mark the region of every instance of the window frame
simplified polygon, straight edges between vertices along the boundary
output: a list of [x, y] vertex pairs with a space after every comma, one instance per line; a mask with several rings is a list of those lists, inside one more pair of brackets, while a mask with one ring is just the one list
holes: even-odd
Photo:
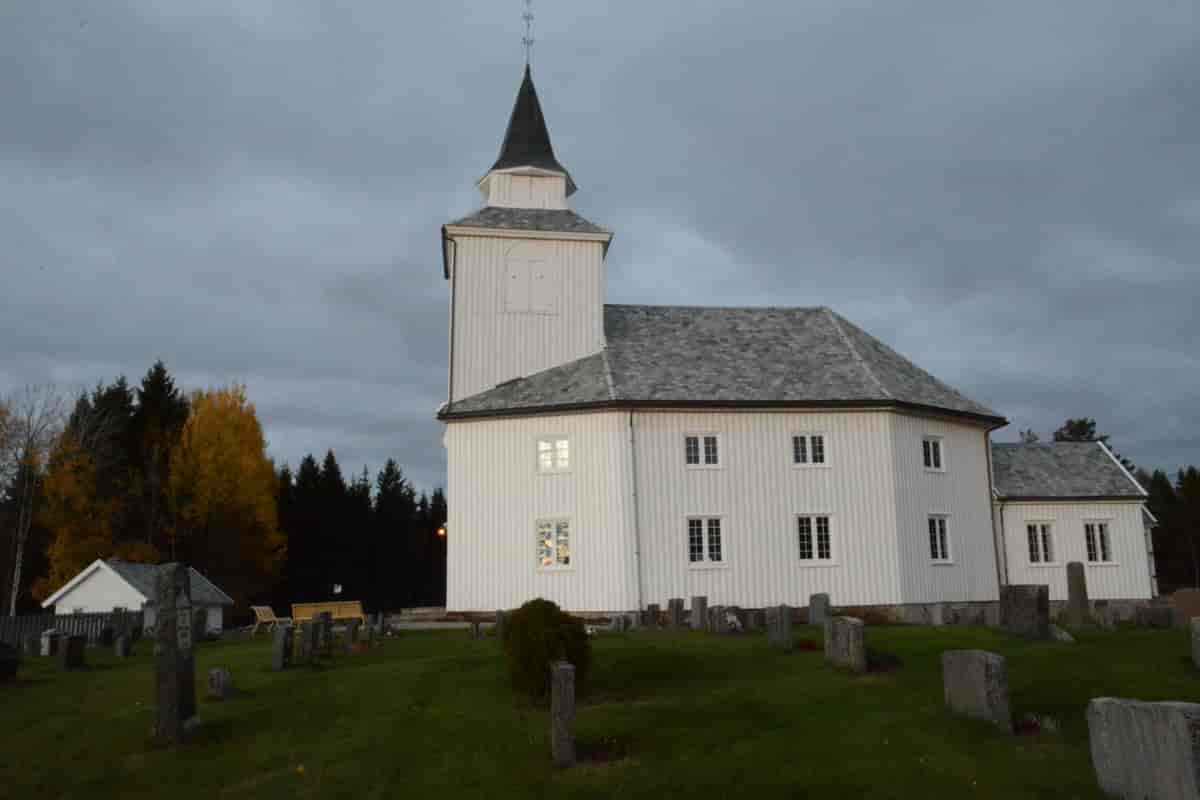
[[[721, 514], [709, 513], [697, 513], [685, 515], [684, 528], [686, 539], [687, 567], [691, 570], [705, 570], [724, 569], [728, 567], [727, 529], [724, 523], [725, 516]], [[702, 558], [698, 561], [691, 561], [691, 525], [693, 521], [700, 521], [701, 547]], [[717, 524], [719, 539], [719, 548], [720, 561], [711, 560], [712, 549], [710, 540], [711, 528], [714, 520]]]
[[[565, 434], [546, 434], [535, 436], [534, 449], [534, 468], [535, 474], [543, 476], [572, 473], [574, 460], [574, 449], [571, 444], [572, 436]], [[551, 446], [551, 452], [554, 457], [554, 466], [546, 471], [541, 468], [540, 449], [541, 442], [549, 442]], [[557, 444], [561, 441], [567, 441], [568, 461], [566, 468], [557, 467]]]
[[[831, 467], [830, 459], [829, 438], [828, 432], [821, 430], [798, 430], [792, 432], [789, 437], [789, 444], [791, 455], [790, 462], [793, 469], [827, 469]], [[798, 463], [795, 459], [795, 441], [798, 437], [805, 440], [806, 461]], [[813, 437], [820, 437], [823, 460], [819, 464], [812, 461], [813, 452], [812, 441]]]
[[[1115, 567], [1120, 565], [1116, 559], [1113, 546], [1112, 523], [1112, 518], [1083, 518], [1085, 564], [1090, 567]], [[1106, 560], [1091, 560], [1088, 548], [1087, 529], [1089, 525], [1094, 526], [1103, 526], [1103, 532], [1097, 527], [1097, 555], [1103, 555], [1104, 546], [1101, 542], [1105, 540], [1110, 558]]]
[[[565, 564], [559, 563], [557, 559], [557, 553], [555, 553], [555, 563], [546, 566], [537, 561], [535, 551], [535, 571], [540, 572], [560, 572], [573, 570], [576, 565], [576, 559], [574, 551], [575, 533], [571, 515], [554, 515], [536, 518], [534, 522], [535, 534], [539, 536], [540, 543], [540, 529], [543, 524], [555, 525], [563, 522], [567, 523], [568, 546], [568, 554], [569, 562]], [[556, 549], [558, 544], [556, 539], [555, 544]]]
[[[925, 531], [926, 537], [930, 535], [930, 523], [941, 522], [938, 533], [942, 552], [941, 557], [935, 557], [927, 545], [926, 551], [929, 557], [929, 563], [934, 566], [951, 566], [955, 564], [953, 539], [949, 522], [951, 514], [943, 512], [932, 512], [927, 514], [927, 521]], [[932, 544], [931, 540], [926, 538], [926, 545]]]
[[[931, 434], [924, 434], [922, 437], [922, 446], [921, 450], [922, 458], [922, 464], [925, 472], [930, 473], [945, 473], [947, 470], [947, 462], [945, 440], [943, 436]], [[925, 452], [928, 448], [932, 454], [935, 443], [937, 450], [937, 465], [933, 466], [926, 464], [925, 457]], [[933, 460], [931, 457], [930, 461], [932, 464]]]
[[[1024, 521], [1025, 533], [1023, 544], [1026, 565], [1032, 568], [1051, 568], [1061, 566], [1060, 554], [1055, 529], [1055, 521], [1044, 519], [1028, 519]], [[1048, 527], [1049, 547], [1052, 560], [1041, 560], [1035, 561], [1030, 559], [1029, 540], [1029, 526], [1036, 526], [1038, 530], [1038, 537], [1039, 554], [1044, 558], [1046, 547], [1045, 543], [1047, 536], [1047, 531], [1043, 529]]]
[[[841, 566], [840, 551], [837, 540], [837, 532], [834, 513], [823, 511], [806, 511], [793, 513], [791, 534], [795, 547], [793, 561], [800, 567], [805, 569], [834, 567]], [[800, 533], [800, 521], [803, 517], [812, 520], [811, 525], [813, 557], [809, 559], [801, 558]], [[826, 518], [828, 527], [830, 557], [826, 559], [819, 559], [819, 543], [818, 518]]]
[[[721, 433], [713, 431], [685, 431], [683, 435], [684, 455], [684, 468], [690, 470], [718, 470], [723, 468], [723, 460], [722, 456], [724, 449]], [[697, 438], [699, 463], [692, 464], [687, 462], [687, 442], [688, 438]], [[711, 464], [705, 462], [706, 456], [706, 438], [715, 438], [716, 462]]]

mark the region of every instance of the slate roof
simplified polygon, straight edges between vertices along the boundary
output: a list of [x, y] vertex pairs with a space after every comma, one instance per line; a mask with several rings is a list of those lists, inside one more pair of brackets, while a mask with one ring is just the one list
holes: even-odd
[[[154, 601], [156, 594], [155, 582], [158, 569], [157, 565], [127, 562], [114, 558], [108, 558], [105, 563], [150, 601]], [[189, 567], [191, 596], [193, 604], [218, 605], [234, 605], [233, 600], [210, 581], [193, 568]]]
[[1099, 442], [1055, 442], [1051, 443], [992, 443], [992, 456], [996, 493], [1004, 499], [1140, 499], [1145, 496], [1138, 485], [1130, 478]]
[[492, 170], [529, 166], [562, 172], [566, 177], [568, 196], [575, 192], [577, 188], [568, 171], [559, 163], [554, 154], [545, 120], [532, 79], [528, 63], [525, 68], [523, 79], [515, 101], [498, 159], [492, 166]]
[[516, 230], [549, 231], [558, 232], [607, 234], [611, 232], [589, 221], [570, 209], [526, 209], [489, 206], [447, 225], [452, 226]]
[[742, 308], [608, 305], [604, 306], [605, 351], [573, 362], [503, 384], [442, 409], [442, 418], [583, 406], [785, 406], [918, 407], [951, 412], [992, 423], [1004, 423], [1001, 416], [959, 393], [827, 308]]

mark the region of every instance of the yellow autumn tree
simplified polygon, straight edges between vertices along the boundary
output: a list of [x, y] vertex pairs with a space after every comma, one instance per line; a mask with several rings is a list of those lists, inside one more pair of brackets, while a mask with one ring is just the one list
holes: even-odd
[[189, 416], [171, 458], [168, 498], [173, 524], [170, 537], [171, 559], [185, 561], [206, 574], [240, 603], [264, 595], [280, 572], [286, 555], [286, 542], [278, 526], [275, 469], [266, 452], [266, 442], [253, 405], [248, 402], [244, 386], [238, 384], [192, 394]]

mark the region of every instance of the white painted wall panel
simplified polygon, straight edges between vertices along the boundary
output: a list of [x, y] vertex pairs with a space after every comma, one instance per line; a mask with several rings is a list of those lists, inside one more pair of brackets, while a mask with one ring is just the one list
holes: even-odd
[[[983, 427], [942, 419], [898, 414], [891, 415], [897, 510], [898, 560], [904, 603], [983, 601], [998, 600], [999, 579], [996, 564], [990, 502], [987, 435]], [[927, 518], [932, 514], [946, 516], [952, 563], [932, 563]], [[926, 471], [923, 459], [923, 437], [941, 437], [944, 471]]]
[[55, 613], [60, 614], [70, 614], [79, 611], [89, 613], [110, 612], [115, 607], [122, 607], [134, 610], [141, 609], [146, 599], [126, 582], [104, 567], [99, 567], [68, 592], [61, 596], [55, 604]]
[[[535, 597], [545, 597], [574, 612], [625, 610], [637, 608], [634, 548], [630, 524], [631, 482], [626, 454], [627, 416], [616, 411], [507, 419], [450, 422], [446, 430], [448, 469], [447, 607], [452, 611], [486, 611], [515, 607]], [[572, 561], [570, 569], [541, 571], [536, 564], [536, 520], [556, 516], [570, 517]], [[570, 438], [572, 467], [569, 473], [540, 474], [535, 471], [536, 439], [552, 435], [566, 435]]]
[[[470, 396], [513, 378], [525, 376], [599, 352], [603, 345], [603, 310], [604, 278], [601, 242], [461, 236], [455, 245], [452, 377], [452, 401]], [[528, 289], [535, 311], [512, 310], [514, 280], [537, 280], [537, 290]], [[512, 273], [529, 270], [535, 264], [537, 275], [514, 278]]]
[[[1071, 561], [1084, 562], [1090, 599], [1145, 599], [1153, 596], [1147, 546], [1140, 501], [1127, 502], [1086, 503], [1076, 502], [1048, 503], [1008, 502], [997, 504], [998, 518], [1002, 520], [1010, 584], [1048, 584], [1051, 600], [1067, 600], [1066, 564]], [[1047, 566], [1030, 564], [1025, 524], [1046, 521], [1052, 522], [1055, 562]], [[1087, 562], [1084, 522], [1093, 520], [1108, 521], [1114, 560], [1111, 564], [1091, 564]]]
[[493, 172], [486, 178], [485, 192], [486, 204], [490, 206], [535, 209], [567, 209], [565, 177]]

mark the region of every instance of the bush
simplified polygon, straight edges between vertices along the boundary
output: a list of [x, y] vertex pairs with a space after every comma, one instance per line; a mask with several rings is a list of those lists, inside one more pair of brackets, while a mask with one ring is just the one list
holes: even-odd
[[575, 667], [576, 693], [581, 693], [586, 684], [591, 664], [591, 648], [583, 621], [564, 612], [555, 603], [539, 598], [526, 603], [510, 614], [503, 642], [511, 682], [514, 690], [524, 695], [533, 703], [544, 704], [549, 700], [550, 682], [549, 664], [555, 661], [566, 660]]

